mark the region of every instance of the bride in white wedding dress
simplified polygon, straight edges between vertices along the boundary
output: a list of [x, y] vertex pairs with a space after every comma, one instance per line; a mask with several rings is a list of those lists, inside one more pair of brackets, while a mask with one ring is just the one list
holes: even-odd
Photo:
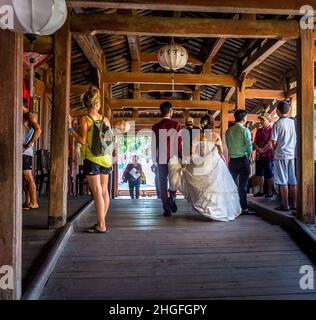
[[[222, 143], [219, 135], [209, 129], [201, 130], [201, 135], [199, 140], [193, 141], [192, 154], [190, 164], [184, 165], [170, 163], [169, 170], [173, 179], [173, 183], [184, 196], [186, 200], [190, 202], [195, 211], [210, 219], [220, 221], [229, 221], [233, 220], [242, 213], [240, 205], [238, 191], [237, 187], [230, 173], [224, 160], [221, 156], [222, 152]], [[210, 128], [210, 125], [205, 127]]]

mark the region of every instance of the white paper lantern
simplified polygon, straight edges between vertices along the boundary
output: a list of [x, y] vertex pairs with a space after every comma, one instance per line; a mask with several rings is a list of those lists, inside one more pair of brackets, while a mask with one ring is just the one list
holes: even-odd
[[161, 67], [174, 72], [175, 71], [182, 68], [187, 64], [188, 58], [188, 53], [186, 49], [182, 46], [173, 43], [171, 44], [166, 45], [159, 49], [158, 54], [158, 61]]
[[12, 3], [17, 20], [14, 27], [15, 31], [20, 32], [26, 34], [34, 34], [39, 36], [52, 34], [62, 27], [66, 20], [67, 16], [67, 8], [65, 0], [12, 0]]

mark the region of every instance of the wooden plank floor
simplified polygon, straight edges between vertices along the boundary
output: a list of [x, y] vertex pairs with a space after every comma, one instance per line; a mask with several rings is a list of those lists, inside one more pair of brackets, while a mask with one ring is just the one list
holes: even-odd
[[[22, 266], [23, 288], [28, 284], [30, 278], [37, 269], [41, 260], [39, 258], [49, 243], [56, 233], [55, 229], [50, 231], [47, 227], [48, 215], [48, 200], [45, 196], [39, 199], [39, 204], [40, 208], [38, 210], [24, 211], [23, 210], [22, 250]], [[76, 197], [68, 197], [68, 219], [72, 217], [81, 207], [92, 198], [89, 196]]]
[[266, 222], [255, 216], [242, 216], [230, 223], [209, 222], [191, 211], [185, 200], [178, 201], [179, 212], [169, 219], [161, 216], [161, 205], [159, 200], [114, 200], [111, 204], [108, 222], [110, 230], [108, 234], [88, 234], [83, 232], [85, 228], [95, 223], [94, 211], [85, 215], [72, 236], [43, 291], [41, 299], [316, 299], [316, 290], [305, 291], [300, 289], [299, 284], [300, 277], [299, 270], [302, 265], [313, 265], [312, 261], [305, 255], [287, 233], [278, 226]]

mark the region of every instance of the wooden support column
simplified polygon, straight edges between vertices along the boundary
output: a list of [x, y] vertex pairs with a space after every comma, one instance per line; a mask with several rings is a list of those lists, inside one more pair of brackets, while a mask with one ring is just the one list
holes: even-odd
[[[22, 134], [22, 118], [23, 64], [23, 36], [19, 34], [8, 31], [0, 30], [0, 108], [1, 112], [0, 123], [0, 131], [1, 139], [0, 146], [1, 150], [0, 163], [0, 179], [1, 183], [0, 194], [1, 201], [0, 220], [0, 268], [6, 266], [13, 269], [13, 287], [6, 289], [0, 289], [0, 300], [7, 300], [20, 299], [21, 295], [21, 245], [22, 223], [22, 145], [23, 141]], [[9, 276], [12, 274], [12, 269], [8, 270], [7, 268], [0, 273], [0, 277]], [[8, 285], [12, 285], [9, 280]]]
[[[139, 83], [135, 83], [134, 86], [133, 98], [136, 99], [141, 99], [140, 85]], [[138, 60], [132, 60], [131, 67], [132, 72], [140, 72], [140, 61]], [[139, 44], [139, 39], [138, 41]], [[136, 38], [138, 39], [140, 38]]]
[[48, 223], [50, 228], [57, 228], [61, 227], [66, 223], [67, 217], [67, 190], [68, 146], [68, 123], [69, 109], [70, 87], [71, 46], [71, 34], [69, 31], [69, 20], [67, 20], [63, 27], [55, 33], [54, 64], [54, 80], [53, 97], [52, 120], [51, 155], [50, 189], [49, 196], [49, 219]]
[[236, 89], [236, 93], [237, 97], [236, 102], [236, 109], [241, 109], [245, 110], [246, 94], [245, 82], [244, 79]]
[[193, 94], [193, 100], [199, 101], [200, 100], [201, 88], [200, 86], [196, 86], [194, 91]]
[[229, 109], [227, 104], [225, 103], [222, 104], [221, 113], [221, 136], [223, 145], [224, 153], [225, 158], [228, 159], [228, 150], [226, 144], [225, 138], [225, 134], [228, 128], [228, 115]]
[[104, 117], [105, 113], [105, 109], [106, 105], [105, 106], [106, 100], [105, 102], [106, 92], [106, 85], [105, 85], [103, 80], [104, 76], [104, 72], [105, 72], [107, 67], [106, 65], [106, 61], [104, 53], [101, 58], [101, 65], [102, 63], [101, 71], [99, 75], [99, 86], [101, 102], [101, 112]]
[[314, 44], [313, 31], [308, 29], [306, 30], [300, 29], [300, 38], [298, 41], [298, 82], [297, 100], [298, 128], [298, 141], [297, 145], [298, 149], [298, 201], [297, 214], [299, 219], [308, 224], [313, 224], [315, 220], [314, 212], [315, 208], [314, 204], [315, 200], [314, 191], [314, 108], [314, 64], [313, 60], [314, 48]]
[[112, 115], [111, 106], [110, 102], [112, 97], [112, 85], [108, 84], [106, 84], [105, 87], [104, 96], [105, 94], [104, 111], [104, 116], [106, 116], [109, 120], [112, 125]]

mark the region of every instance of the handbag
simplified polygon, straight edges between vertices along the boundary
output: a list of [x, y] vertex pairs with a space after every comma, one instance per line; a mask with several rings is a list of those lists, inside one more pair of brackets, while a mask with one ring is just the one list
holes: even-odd
[[146, 184], [146, 177], [144, 173], [145, 172], [141, 172], [140, 176], [140, 180], [141, 184]]

